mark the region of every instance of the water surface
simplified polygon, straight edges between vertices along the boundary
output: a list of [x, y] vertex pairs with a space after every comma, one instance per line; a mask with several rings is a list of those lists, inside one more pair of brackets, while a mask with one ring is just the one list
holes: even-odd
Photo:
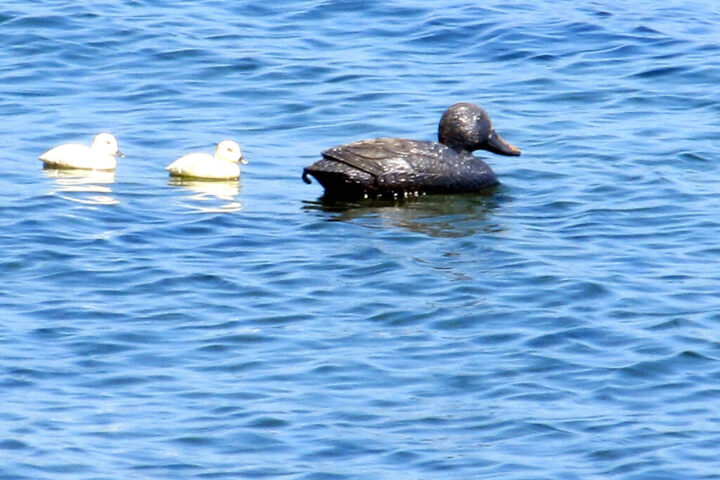
[[[0, 477], [9, 479], [234, 478], [342, 479], [551, 478], [717, 478], [720, 385], [719, 169], [718, 165], [720, 10], [703, 2], [496, 2], [481, 6], [463, 2], [175, 2], [128, 0], [120, 2], [6, 2], [0, 9], [0, 246], [0, 309]], [[365, 138], [394, 135], [432, 141], [443, 109], [458, 101], [473, 101], [488, 109], [500, 134], [524, 151], [520, 158], [485, 156], [503, 182], [490, 196], [433, 196], [405, 202], [327, 202], [318, 184], [304, 185], [299, 174], [325, 147]], [[87, 143], [100, 131], [113, 131], [126, 155], [114, 174], [43, 171], [37, 156], [52, 145], [69, 141]], [[237, 139], [249, 161], [239, 182], [178, 182], [169, 180], [163, 167], [187, 151], [210, 151], [221, 138]]]

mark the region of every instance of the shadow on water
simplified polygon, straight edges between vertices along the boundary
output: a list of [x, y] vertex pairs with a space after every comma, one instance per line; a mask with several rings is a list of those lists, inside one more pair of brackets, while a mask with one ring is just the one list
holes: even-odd
[[496, 233], [504, 230], [502, 226], [493, 221], [493, 212], [499, 208], [506, 197], [496, 190], [493, 195], [464, 194], [448, 195], [432, 195], [402, 199], [372, 199], [342, 200], [323, 196], [316, 200], [304, 202], [303, 210], [311, 212], [321, 212], [327, 221], [336, 222], [350, 222], [363, 219], [377, 219], [381, 227], [397, 227], [410, 231], [436, 237], [456, 238], [469, 236], [478, 233]]

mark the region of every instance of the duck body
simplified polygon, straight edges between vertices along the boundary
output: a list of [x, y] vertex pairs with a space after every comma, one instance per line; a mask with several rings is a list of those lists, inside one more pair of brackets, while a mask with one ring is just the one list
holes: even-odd
[[439, 142], [424, 141], [395, 138], [382, 138], [360, 141], [331, 148], [322, 152], [322, 159], [303, 169], [303, 181], [310, 183], [309, 175], [315, 178], [325, 189], [325, 195], [333, 197], [373, 197], [478, 192], [498, 184], [498, 178], [490, 167], [481, 159], [474, 156], [471, 152], [478, 149], [484, 149], [505, 155], [516, 156], [520, 154], [519, 150], [506, 142], [495, 132], [485, 111], [473, 104], [461, 103], [450, 107], [442, 117], [439, 128]]
[[110, 171], [115, 169], [117, 165], [116, 156], [124, 156], [119, 150], [115, 137], [107, 133], [101, 133], [94, 138], [93, 143], [89, 147], [85, 145], [72, 143], [64, 144], [57, 146], [41, 154], [39, 158], [44, 164], [44, 168], [67, 169], [100, 170]]
[[395, 138], [368, 139], [332, 148], [322, 152], [323, 159], [304, 170], [304, 179], [309, 174], [316, 178], [330, 196], [366, 196], [371, 197], [474, 192], [497, 185], [497, 176], [484, 161], [467, 152], [457, 152], [441, 143]]
[[241, 151], [238, 144], [230, 140], [226, 140], [219, 143], [216, 148], [214, 156], [204, 153], [190, 153], [179, 158], [166, 167], [171, 176], [212, 180], [223, 180], [238, 179], [241, 174], [239, 163], [248, 163], [242, 157]]
[[211, 155], [203, 153], [193, 153], [182, 156], [166, 167], [172, 176], [205, 179], [237, 179], [240, 175], [240, 168], [237, 164], [216, 159]]

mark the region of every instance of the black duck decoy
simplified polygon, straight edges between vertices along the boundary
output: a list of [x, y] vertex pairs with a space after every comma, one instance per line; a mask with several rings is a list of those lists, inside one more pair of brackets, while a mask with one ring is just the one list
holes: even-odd
[[497, 176], [484, 161], [472, 155], [473, 151], [481, 149], [507, 156], [520, 156], [520, 150], [503, 140], [494, 130], [488, 114], [477, 105], [463, 102], [452, 105], [444, 113], [439, 124], [438, 135], [439, 143], [396, 138], [383, 138], [359, 141], [331, 148], [322, 152], [323, 158], [303, 170], [302, 178], [307, 183], [312, 183], [308, 176], [313, 176], [325, 189], [325, 195], [329, 197], [352, 198], [365, 197], [374, 198], [388, 196], [393, 197], [428, 194], [476, 192], [498, 184]]

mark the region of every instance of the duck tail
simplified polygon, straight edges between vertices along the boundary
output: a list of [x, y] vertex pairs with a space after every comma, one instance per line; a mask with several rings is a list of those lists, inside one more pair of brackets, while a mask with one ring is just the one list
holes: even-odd
[[311, 184], [312, 182], [310, 178], [308, 176], [309, 171], [308, 173], [307, 167], [303, 169], [302, 180], [307, 184]]

